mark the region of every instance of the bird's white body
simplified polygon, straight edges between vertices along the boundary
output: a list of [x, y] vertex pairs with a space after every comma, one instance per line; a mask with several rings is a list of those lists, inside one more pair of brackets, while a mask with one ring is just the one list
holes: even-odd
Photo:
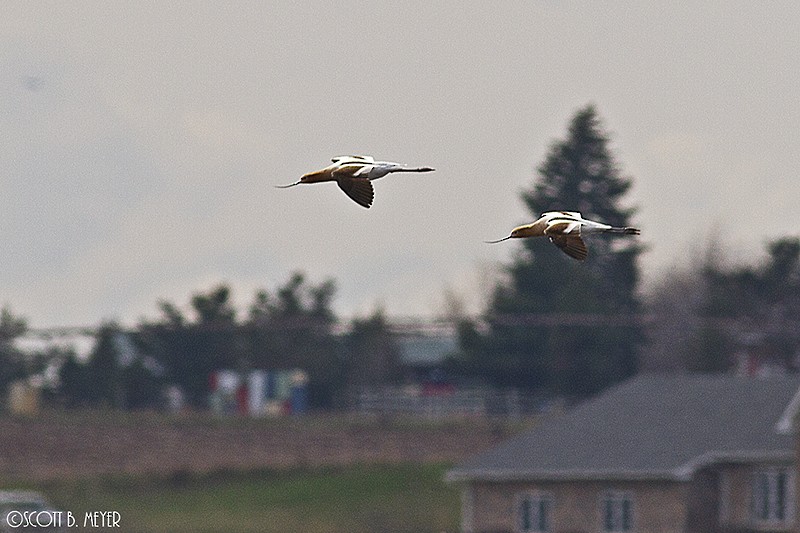
[[550, 232], [557, 232], [563, 234], [579, 234], [602, 233], [611, 230], [613, 226], [583, 218], [581, 213], [568, 211], [544, 212], [538, 221], [544, 221], [546, 225], [544, 229], [545, 236]]
[[399, 163], [386, 161], [376, 161], [372, 156], [340, 156], [332, 159], [333, 163], [330, 167], [332, 168], [332, 172], [353, 170], [352, 177], [364, 177], [372, 181], [383, 177], [393, 172], [408, 171], [412, 170]]
[[638, 235], [640, 230], [630, 227], [617, 227], [583, 218], [580, 212], [566, 211], [552, 211], [543, 213], [538, 219], [532, 223], [514, 228], [509, 236], [489, 243], [497, 243], [508, 239], [546, 236], [563, 251], [572, 257], [579, 260], [585, 260], [588, 254], [585, 244], [581, 238], [583, 234], [611, 233], [631, 235]]

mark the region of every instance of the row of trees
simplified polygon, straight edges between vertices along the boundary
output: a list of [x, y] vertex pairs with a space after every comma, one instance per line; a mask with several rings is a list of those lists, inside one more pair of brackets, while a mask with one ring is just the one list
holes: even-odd
[[674, 273], [653, 291], [649, 309], [657, 319], [649, 329], [649, 341], [643, 353], [642, 364], [645, 370], [665, 371], [680, 370], [708, 372], [725, 371], [742, 362], [737, 355], [780, 369], [798, 370], [800, 354], [800, 239], [793, 237], [781, 237], [766, 243], [764, 257], [753, 264], [731, 265], [722, 259], [722, 250], [711, 245], [708, 255], [690, 269]]
[[[557, 395], [579, 397], [592, 394], [643, 369], [667, 371], [729, 371], [743, 346], [792, 369], [800, 349], [797, 319], [800, 315], [800, 239], [784, 237], [767, 244], [767, 259], [756, 265], [729, 266], [714, 246], [704, 261], [668, 278], [644, 299], [641, 294], [638, 258], [643, 249], [636, 238], [605, 236], [590, 241], [591, 257], [579, 264], [543, 239], [521, 240], [517, 253], [494, 288], [481, 318], [458, 321], [458, 349], [445, 364], [452, 376]], [[116, 325], [108, 324], [99, 329], [98, 342], [86, 365], [67, 353], [61, 369], [61, 398], [70, 404], [104, 404], [133, 407], [148, 405], [163, 382], [180, 384], [192, 404], [204, 404], [210, 372], [222, 368], [302, 368], [309, 373], [312, 403], [319, 406], [336, 406], [353, 386], [396, 382], [402, 379], [397, 343], [382, 313], [354, 321], [346, 335], [335, 334], [337, 321], [331, 309], [336, 287], [331, 279], [313, 286], [299, 272], [272, 293], [260, 290], [242, 318], [233, 306], [229, 287], [223, 285], [191, 297], [189, 315], [170, 302], [160, 304], [161, 317], [141, 323], [130, 337], [140, 358], [125, 362]], [[616, 226], [630, 226], [636, 210], [623, 202], [634, 180], [621, 172], [595, 107], [581, 108], [571, 120], [565, 139], [554, 142], [522, 200], [534, 218], [546, 210], [574, 210]], [[39, 368], [48, 357], [22, 359], [14, 352], [13, 339], [25, 331], [25, 323], [5, 310], [0, 318], [0, 386]], [[614, 324], [530, 322], [530, 316], [568, 316], [618, 317]]]
[[[346, 335], [338, 335], [334, 329], [337, 322], [331, 307], [336, 288], [330, 279], [316, 285], [309, 283], [302, 273], [296, 273], [273, 293], [263, 290], [257, 292], [244, 317], [239, 317], [228, 285], [222, 285], [191, 297], [189, 313], [183, 313], [175, 303], [161, 301], [159, 318], [144, 321], [131, 331], [124, 331], [115, 323], [103, 324], [98, 330], [93, 350], [83, 362], [71, 351], [53, 352], [32, 358], [14, 348], [13, 339], [25, 333], [25, 324], [6, 309], [0, 329], [0, 362], [5, 387], [14, 379], [42, 370], [44, 361], [59, 362], [58, 384], [54, 399], [68, 406], [105, 406], [136, 409], [157, 406], [162, 400], [162, 390], [166, 384], [179, 385], [190, 405], [206, 406], [210, 375], [217, 370], [282, 369], [301, 368], [309, 374], [309, 398], [313, 406], [329, 407], [341, 404], [352, 389], [362, 384], [399, 382], [402, 377], [396, 340], [380, 310], [365, 318], [354, 319]], [[24, 368], [23, 361], [39, 361]]]

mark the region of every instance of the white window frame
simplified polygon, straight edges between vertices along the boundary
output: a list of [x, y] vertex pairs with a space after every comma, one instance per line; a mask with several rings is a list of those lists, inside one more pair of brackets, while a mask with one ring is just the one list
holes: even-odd
[[776, 466], [774, 467], [763, 467], [755, 469], [751, 478], [751, 494], [750, 517], [753, 524], [759, 526], [785, 527], [792, 524], [794, 517], [794, 494], [795, 476], [794, 469], [788, 466]]
[[[553, 522], [554, 498], [551, 492], [533, 490], [519, 493], [515, 499], [514, 515], [515, 519], [515, 531], [518, 533], [550, 533], [553, 529]], [[523, 517], [524, 507], [526, 501], [533, 514], [530, 519], [530, 527], [526, 528]], [[544, 524], [541, 523], [542, 519], [539, 514], [542, 505], [546, 506], [546, 515], [544, 518]]]
[[[609, 490], [601, 493], [599, 500], [600, 532], [609, 533], [629, 533], [635, 531], [635, 504], [633, 493], [629, 491], [613, 490]], [[607, 512], [609, 504], [612, 506], [610, 525], [608, 519]]]

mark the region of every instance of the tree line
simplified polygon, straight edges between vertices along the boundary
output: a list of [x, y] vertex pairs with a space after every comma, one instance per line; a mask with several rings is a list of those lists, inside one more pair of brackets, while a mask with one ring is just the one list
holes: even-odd
[[[480, 317], [457, 319], [458, 348], [441, 366], [451, 378], [580, 399], [641, 371], [724, 372], [736, 367], [740, 353], [752, 355], [788, 371], [796, 371], [800, 352], [800, 238], [785, 235], [766, 243], [766, 257], [748, 264], [725, 262], [720, 246], [709, 246], [707, 256], [668, 276], [645, 296], [641, 294], [638, 257], [645, 249], [638, 238], [591, 238], [589, 259], [579, 264], [543, 239], [520, 239], [511, 263], [503, 265], [504, 276], [496, 283]], [[127, 335], [135, 351], [120, 345], [119, 326], [111, 322], [99, 328], [96, 345], [85, 363], [72, 354], [55, 352], [22, 356], [12, 341], [26, 332], [26, 322], [6, 308], [0, 316], [0, 393], [14, 380], [41, 371], [50, 360], [61, 360], [56, 398], [67, 405], [105, 405], [128, 408], [149, 407], [165, 382], [180, 385], [192, 405], [204, 406], [210, 372], [220, 369], [302, 368], [309, 374], [310, 398], [315, 407], [341, 406], [349, 391], [359, 386], [398, 383], [404, 379], [397, 336], [391, 332], [382, 311], [353, 321], [345, 335], [334, 331], [338, 321], [332, 309], [336, 283], [331, 279], [313, 285], [299, 272], [272, 292], [260, 289], [243, 315], [233, 307], [230, 287], [224, 284], [192, 296], [188, 315], [172, 302], [159, 303], [160, 317], [142, 322]], [[572, 210], [616, 226], [635, 225], [636, 208], [625, 203], [634, 179], [622, 172], [595, 106], [587, 105], [572, 116], [565, 138], [554, 141], [521, 199], [534, 219], [543, 211]], [[543, 315], [633, 317], [613, 324], [529, 322], [524, 317]], [[141, 354], [127, 362], [123, 356], [126, 352]], [[635, 317], [654, 316], [650, 322]]]
[[25, 334], [25, 322], [5, 308], [0, 319], [0, 366], [3, 378], [0, 387], [4, 391], [13, 380], [42, 371], [55, 361], [59, 364], [57, 386], [51, 392], [52, 400], [68, 407], [89, 406], [134, 409], [158, 407], [163, 400], [162, 393], [165, 384], [178, 385], [190, 406], [206, 407], [209, 388], [209, 377], [216, 370], [284, 369], [301, 368], [309, 375], [309, 400], [314, 407], [335, 407], [343, 404], [353, 388], [365, 383], [395, 383], [402, 379], [396, 337], [390, 332], [383, 312], [379, 309], [367, 318], [354, 318], [347, 333], [341, 336], [333, 329], [337, 322], [331, 307], [336, 287], [331, 279], [313, 285], [298, 271], [272, 293], [258, 290], [244, 315], [240, 317], [233, 303], [230, 286], [223, 284], [190, 297], [190, 313], [183, 313], [178, 305], [165, 301], [159, 303], [160, 317], [143, 321], [131, 330], [124, 330], [116, 323], [104, 323], [98, 329], [93, 349], [84, 362], [72, 351], [55, 349], [43, 354], [24, 354], [14, 347], [13, 339]]

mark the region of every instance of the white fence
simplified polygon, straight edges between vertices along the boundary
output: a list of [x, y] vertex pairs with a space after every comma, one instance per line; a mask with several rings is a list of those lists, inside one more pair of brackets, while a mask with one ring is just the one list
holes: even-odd
[[494, 416], [515, 418], [548, 410], [551, 404], [544, 402], [539, 398], [524, 394], [517, 389], [459, 388], [448, 391], [427, 392], [417, 387], [384, 387], [382, 388], [365, 388], [356, 393], [352, 400], [352, 409], [361, 413], [384, 415], [404, 414], [434, 418], [442, 418], [456, 416]]

